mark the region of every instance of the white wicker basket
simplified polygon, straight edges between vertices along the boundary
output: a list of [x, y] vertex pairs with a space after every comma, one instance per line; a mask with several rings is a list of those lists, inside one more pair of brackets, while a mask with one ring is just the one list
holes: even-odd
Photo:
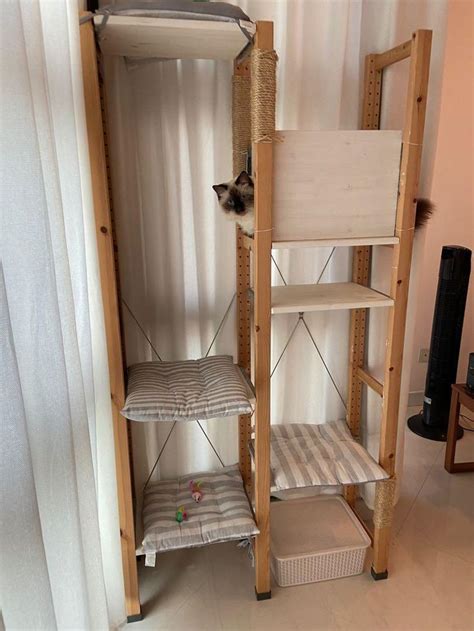
[[283, 587], [345, 577], [362, 573], [367, 549], [370, 545], [370, 539], [345, 501], [338, 495], [323, 496], [271, 503], [271, 566], [277, 584]]

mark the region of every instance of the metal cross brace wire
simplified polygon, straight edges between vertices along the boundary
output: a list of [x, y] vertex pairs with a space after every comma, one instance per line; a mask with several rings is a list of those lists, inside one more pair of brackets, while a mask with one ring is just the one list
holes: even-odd
[[[327, 372], [332, 383], [344, 407], [347, 412], [347, 407], [344, 399], [334, 379], [324, 358], [304, 317], [304, 313], [301, 312], [296, 323], [291, 332], [289, 337], [270, 374], [270, 378], [272, 378], [286, 351], [301, 321], [302, 322], [310, 338], [312, 343], [315, 348], [322, 363]], [[335, 247], [333, 247], [331, 251], [315, 284], [319, 284], [322, 277], [327, 268], [330, 261], [335, 251]], [[271, 258], [284, 284], [288, 284], [272, 253]]]
[[[207, 350], [205, 357], [207, 358], [219, 334], [222, 329], [235, 300], [237, 293], [235, 292], [222, 318]], [[122, 297], [122, 302], [155, 354], [159, 361], [163, 361], [160, 355], [126, 301]], [[167, 444], [175, 427], [177, 421], [174, 421], [148, 477], [144, 486], [144, 490], [145, 490], [154, 472]], [[196, 421], [198, 425], [222, 466], [223, 468], [225, 465], [217, 450], [199, 421]]]

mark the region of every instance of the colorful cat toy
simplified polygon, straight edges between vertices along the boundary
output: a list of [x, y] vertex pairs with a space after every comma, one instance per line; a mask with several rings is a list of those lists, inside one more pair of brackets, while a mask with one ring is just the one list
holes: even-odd
[[189, 485], [191, 492], [192, 499], [197, 503], [198, 503], [202, 500], [203, 494], [201, 490], [200, 489], [201, 485], [201, 481], [197, 481], [191, 480], [189, 483]]
[[184, 522], [182, 521], [187, 520], [187, 514], [184, 508], [184, 506], [180, 506], [176, 512], [176, 521], [179, 523]]

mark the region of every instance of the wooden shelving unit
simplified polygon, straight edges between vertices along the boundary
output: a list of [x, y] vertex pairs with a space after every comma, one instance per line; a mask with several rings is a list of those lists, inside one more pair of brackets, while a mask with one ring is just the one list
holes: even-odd
[[[362, 130], [325, 132], [307, 131], [275, 132], [276, 55], [273, 49], [273, 25], [270, 21], [246, 25], [255, 31], [253, 45], [246, 48], [246, 38], [237, 24], [109, 16], [107, 26], [99, 28], [102, 53], [135, 57], [235, 59], [233, 79], [233, 169], [236, 174], [246, 167], [246, 156], [251, 148], [255, 191], [255, 237], [246, 237], [238, 228], [236, 237], [237, 275], [238, 362], [247, 377], [253, 376], [256, 397], [253, 442], [253, 470], [248, 446], [252, 436], [251, 415], [239, 416], [239, 467], [244, 485], [251, 496], [259, 533], [254, 540], [256, 598], [270, 598], [270, 363], [272, 314], [342, 309], [351, 309], [351, 339], [349, 353], [349, 394], [347, 424], [354, 438], [359, 438], [362, 385], [367, 385], [383, 398], [379, 463], [389, 479], [376, 481], [373, 577], [379, 579], [387, 576], [393, 501], [395, 456], [402, 360], [418, 178], [420, 170], [431, 45], [431, 31], [418, 30], [409, 42], [384, 53], [366, 56]], [[113, 410], [120, 524], [127, 613], [129, 621], [141, 618], [137, 571], [127, 422], [120, 414], [126, 396], [111, 212], [94, 27], [86, 13], [81, 21], [81, 40], [86, 112]], [[325, 247], [354, 247], [352, 283], [271, 287], [271, 249]], [[410, 64], [405, 122], [402, 132], [379, 131], [383, 68], [409, 56]], [[389, 312], [384, 384], [371, 376], [366, 367], [367, 308], [385, 307]], [[392, 276], [389, 296], [369, 288], [371, 247], [390, 246], [392, 251]], [[357, 487], [345, 486], [345, 497], [352, 507], [355, 503]]]

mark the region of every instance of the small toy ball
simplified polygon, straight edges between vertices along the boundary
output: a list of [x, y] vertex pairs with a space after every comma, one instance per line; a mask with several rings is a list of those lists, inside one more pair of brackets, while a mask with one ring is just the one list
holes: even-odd
[[197, 503], [198, 503], [202, 500], [203, 494], [201, 490], [200, 489], [201, 483], [202, 482], [198, 481], [191, 480], [189, 484], [189, 485], [191, 492], [192, 499]]
[[179, 524], [180, 523], [187, 519], [187, 514], [184, 508], [184, 506], [180, 506], [176, 512], [176, 520]]

